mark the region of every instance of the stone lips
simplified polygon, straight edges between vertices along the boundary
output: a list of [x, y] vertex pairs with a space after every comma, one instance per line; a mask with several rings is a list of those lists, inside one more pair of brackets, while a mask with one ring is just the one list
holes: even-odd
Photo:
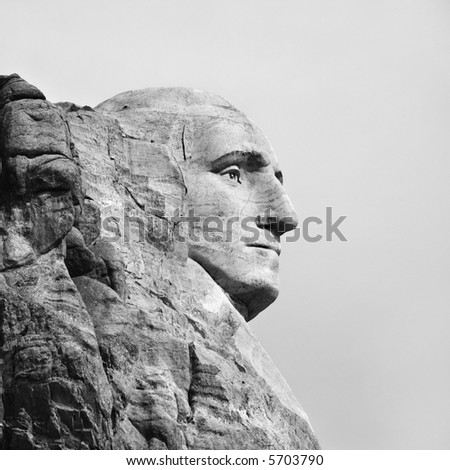
[[[46, 102], [37, 108], [53, 110], [56, 114], [34, 122], [60, 132], [48, 146], [49, 154], [56, 151], [78, 170], [78, 180], [57, 166], [53, 178], [42, 179], [47, 199], [64, 198], [66, 211], [42, 210], [58, 203], [40, 204], [39, 185], [27, 185], [27, 165], [24, 177], [7, 162], [22, 153], [30, 160], [48, 152], [42, 141], [38, 152], [34, 152], [27, 136], [21, 148], [20, 126], [11, 130], [10, 112], [2, 114], [2, 159], [4, 163], [2, 205], [3, 262], [0, 277], [0, 313], [4, 362], [4, 448], [224, 449], [315, 449], [319, 446], [306, 416], [286, 383], [223, 290], [189, 257], [185, 247], [170, 238], [164, 243], [155, 243], [147, 233], [144, 242], [139, 238], [135, 221], [152, 215], [167, 224], [168, 234], [173, 230], [169, 216], [174, 208], [185, 208], [185, 182], [177, 161], [182, 153], [182, 141], [169, 145], [148, 132], [148, 115], [123, 108], [122, 97], [101, 105], [96, 111], [67, 104], [59, 108], [49, 105], [33, 86], [26, 95], [27, 84], [14, 75], [12, 85], [3, 85], [0, 103], [13, 101], [10, 96], [18, 96], [21, 113], [28, 99]], [[100, 222], [108, 217], [119, 231], [123, 231], [124, 213], [131, 219], [131, 237], [114, 239]], [[181, 104], [192, 98], [186, 89], [154, 92], [173, 95]], [[219, 106], [231, 106], [224, 99], [214, 98]], [[28, 215], [34, 206], [41, 208], [33, 218]], [[48, 241], [37, 244], [36, 234]], [[43, 214], [51, 221], [42, 224]], [[165, 130], [155, 121], [161, 135]], [[63, 128], [67, 146], [63, 147]], [[143, 101], [147, 93], [139, 92]]]

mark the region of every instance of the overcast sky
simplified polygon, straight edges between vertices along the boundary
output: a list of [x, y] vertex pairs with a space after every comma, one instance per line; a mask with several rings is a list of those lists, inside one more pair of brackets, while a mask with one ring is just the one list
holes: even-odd
[[446, 0], [148, 0], [112, 1], [0, 0], [0, 74], [17, 73], [41, 89], [50, 101], [70, 101], [93, 106], [119, 92], [152, 86], [188, 86], [220, 94], [242, 110], [260, 126], [273, 144], [283, 169], [286, 187], [302, 221], [307, 216], [325, 217], [326, 207], [332, 207], [334, 216], [348, 216], [340, 227], [349, 241], [287, 243], [283, 246], [280, 299], [250, 324], [288, 381], [310, 418], [324, 449], [450, 449], [450, 246], [450, 2]]

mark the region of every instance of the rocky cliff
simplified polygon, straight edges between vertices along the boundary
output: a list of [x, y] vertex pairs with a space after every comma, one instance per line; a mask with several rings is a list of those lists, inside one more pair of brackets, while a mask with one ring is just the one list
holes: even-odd
[[[186, 181], [171, 148], [148, 132], [148, 114], [126, 110], [125, 114], [115, 112], [116, 101], [95, 109], [64, 103], [54, 105], [47, 102], [41, 92], [16, 76], [1, 77], [0, 116], [2, 170], [1, 179], [0, 337], [3, 353], [4, 448], [57, 449], [313, 449], [319, 447], [308, 418], [228, 295], [199, 264], [189, 258], [186, 245], [178, 242], [179, 223], [171, 217], [175, 209], [185, 209]], [[184, 140], [176, 143], [178, 150], [185, 151]], [[164, 129], [164, 116], [155, 124]]]

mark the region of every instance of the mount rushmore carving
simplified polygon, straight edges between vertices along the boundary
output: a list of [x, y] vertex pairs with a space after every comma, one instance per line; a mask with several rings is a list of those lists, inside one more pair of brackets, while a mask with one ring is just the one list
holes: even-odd
[[307, 417], [292, 392], [246, 324], [277, 298], [280, 237], [297, 226], [295, 213], [282, 185], [282, 174], [271, 145], [257, 127], [226, 100], [204, 92], [180, 88], [159, 88], [123, 93], [93, 108], [66, 103], [52, 104], [34, 87], [16, 75], [0, 76], [0, 141], [1, 163], [0, 198], [0, 342], [3, 358], [3, 447], [7, 449], [313, 449], [319, 446]]

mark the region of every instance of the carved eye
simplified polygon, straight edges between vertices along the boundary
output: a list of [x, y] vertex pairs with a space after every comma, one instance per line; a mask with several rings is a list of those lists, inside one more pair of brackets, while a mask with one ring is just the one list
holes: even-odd
[[240, 184], [241, 184], [241, 174], [239, 168], [236, 166], [232, 166], [234, 167], [230, 167], [220, 173], [222, 175], [228, 175], [230, 179], [235, 181]]

